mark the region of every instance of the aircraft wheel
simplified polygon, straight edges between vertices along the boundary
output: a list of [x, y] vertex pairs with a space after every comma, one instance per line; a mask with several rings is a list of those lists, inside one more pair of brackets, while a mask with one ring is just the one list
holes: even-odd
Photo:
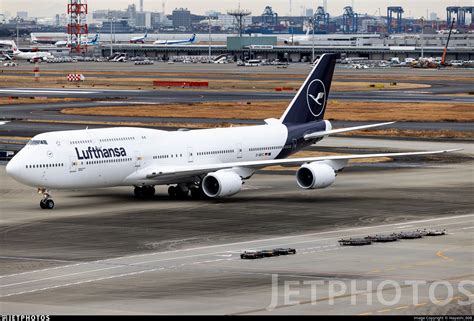
[[154, 197], [156, 191], [154, 187], [152, 186], [147, 186], [146, 189], [146, 195], [149, 199], [150, 198]]
[[191, 197], [194, 199], [198, 200], [202, 199], [206, 199], [207, 197], [203, 191], [201, 187], [197, 188], [192, 188], [191, 191]]
[[53, 200], [49, 199], [46, 201], [46, 208], [49, 209], [53, 209], [55, 205]]
[[40, 202], [40, 205], [41, 209], [53, 209], [55, 205], [53, 200], [49, 199], [45, 200], [41, 200]]
[[137, 198], [142, 198], [143, 196], [143, 189], [140, 187], [135, 187], [134, 190], [134, 196]]
[[170, 186], [168, 189], [168, 193], [171, 198], [175, 198], [177, 195], [177, 187], [173, 186]]

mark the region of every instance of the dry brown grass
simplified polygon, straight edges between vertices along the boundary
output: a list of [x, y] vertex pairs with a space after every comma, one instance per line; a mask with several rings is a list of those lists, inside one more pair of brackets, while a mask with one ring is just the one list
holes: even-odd
[[464, 131], [442, 130], [418, 130], [384, 129], [386, 130], [380, 129], [382, 130], [371, 130], [348, 132], [341, 135], [344, 136], [375, 136], [398, 137], [412, 138], [443, 139], [465, 139], [469, 140], [474, 139], [474, 131]]
[[[23, 86], [27, 85], [31, 87], [52, 87], [63, 86], [66, 88], [76, 88], [79, 86], [85, 88], [131, 88], [154, 89], [153, 80], [160, 80], [159, 74], [155, 79], [136, 76], [130, 78], [130, 73], [126, 74], [129, 77], [118, 77], [111, 75], [102, 77], [94, 76], [90, 77], [86, 75], [86, 81], [78, 83], [67, 82], [64, 72], [62, 76], [52, 76], [50, 75], [41, 77], [39, 82], [35, 81], [31, 75], [27, 74], [21, 77], [8, 75], [3, 75], [0, 79], [0, 86]], [[273, 90], [279, 87], [289, 87], [297, 89], [301, 86], [303, 79], [288, 80], [284, 82], [280, 79], [272, 80], [246, 79], [240, 80], [238, 75], [226, 75], [227, 79], [221, 79], [217, 80], [209, 77], [209, 75], [202, 75], [201, 79], [192, 77], [194, 80], [209, 81], [209, 90]], [[396, 90], [428, 88], [431, 85], [406, 83], [398, 83], [395, 85], [382, 81], [376, 83], [372, 82], [357, 81], [351, 82], [343, 82], [333, 81], [331, 89], [334, 91], [345, 91], [349, 90], [360, 91], [370, 91], [384, 89]], [[190, 74], [177, 79], [174, 73], [171, 77], [161, 78], [167, 81], [189, 81]], [[384, 87], [371, 87], [374, 83]], [[147, 74], [139, 72], [143, 75]]]
[[0, 136], [0, 141], [3, 143], [9, 143], [15, 140], [29, 140], [33, 137], [14, 136]]
[[[60, 112], [67, 114], [140, 117], [171, 117], [182, 118], [187, 117], [217, 119], [250, 119], [254, 120], [280, 117], [287, 106], [288, 101], [259, 101], [249, 104], [242, 102], [238, 103], [232, 102], [214, 102], [179, 104], [145, 105], [141, 105], [110, 107], [105, 106], [86, 108], [75, 108], [65, 109]], [[467, 103], [393, 103], [371, 102], [335, 101], [330, 101], [327, 108], [326, 119], [342, 121], [423, 121], [436, 122], [449, 121], [470, 122], [474, 121], [474, 111], [472, 105]]]
[[[365, 74], [358, 70], [351, 74], [346, 71], [342, 74], [337, 74], [337, 72], [335, 76], [336, 81], [340, 76], [347, 80], [352, 79], [357, 80], [384, 81], [387, 79], [387, 75], [383, 74], [383, 70], [378, 74], [371, 73]], [[411, 75], [404, 73], [406, 72], [401, 71], [400, 74], [390, 73], [389, 78], [395, 81], [419, 81], [421, 82], [429, 80], [430, 81], [440, 81], [440, 75], [434, 72], [433, 75]], [[443, 74], [442, 76], [442, 80], [448, 82], [456, 82], [460, 81], [465, 82], [473, 82], [472, 76], [468, 75], [464, 76], [460, 75], [451, 76]]]
[[354, 121], [378, 121], [382, 120], [403, 121], [410, 121], [443, 122], [447, 121], [460, 122], [470, 122], [474, 121], [474, 109], [471, 103], [454, 103], [450, 102], [444, 103], [417, 103], [413, 102], [401, 103], [371, 102], [337, 101], [330, 101], [326, 115], [327, 119]]
[[28, 104], [44, 104], [51, 103], [74, 102], [89, 101], [92, 99], [82, 98], [55, 98], [39, 97], [35, 97], [33, 96], [32, 98], [28, 97], [25, 98], [21, 97], [13, 99], [8, 97], [0, 97], [0, 108], [2, 104], [3, 105], [7, 105]]
[[174, 122], [153, 122], [147, 123], [135, 121], [125, 122], [96, 121], [80, 120], [43, 120], [29, 119], [25, 121], [36, 123], [48, 123], [71, 124], [80, 124], [85, 126], [90, 125], [122, 126], [139, 127], [148, 127], [171, 128], [180, 128], [195, 129], [218, 128], [235, 127], [246, 126], [243, 124], [217, 123], [213, 124], [209, 123], [196, 123]]
[[[367, 71], [346, 69], [348, 70], [339, 70], [335, 73], [334, 80], [337, 81], [341, 79], [365, 80], [372, 82], [386, 82], [387, 77], [383, 72], [375, 74], [370, 70]], [[48, 70], [47, 73], [51, 75], [57, 75], [64, 78], [66, 73], [75, 73], [79, 72], [84, 73], [86, 77], [89, 74], [104, 76], [104, 78], [110, 77], [123, 76], [130, 77], [130, 71], [101, 71], [94, 68], [90, 69], [86, 66], [81, 66], [80, 71], [69, 64], [66, 70]], [[399, 74], [393, 73], [390, 74], [390, 79], [403, 82], [407, 80], [414, 81], [418, 81], [422, 82], [426, 80], [431, 80], [440, 81], [440, 75], [434, 71], [433, 74], [408, 74], [401, 69]], [[216, 72], [202, 72], [197, 71], [193, 72], [187, 72], [184, 77], [196, 79], [222, 79], [223, 73]], [[242, 69], [238, 69], [234, 71], [230, 71], [225, 74], [228, 79], [239, 79], [239, 77], [243, 77], [257, 81], [261, 78], [262, 74], [258, 73], [252, 74], [246, 73], [242, 73]], [[159, 79], [160, 77], [171, 78], [176, 78], [176, 72], [150, 71], [139, 70], [139, 76], [153, 76]], [[278, 73], [278, 77], [285, 79], [299, 80], [301, 82], [305, 79], [306, 75], [301, 73], [295, 74], [289, 70], [284, 73]], [[33, 78], [32, 70], [19, 70], [8, 68], [0, 68], [0, 72], [4, 71], [10, 74], [29, 77]], [[443, 80], [448, 81], [462, 81], [473, 82], [471, 75], [459, 75], [451, 76], [443, 74]], [[308, 72], [310, 70], [308, 65]], [[267, 73], [265, 75], [271, 75]]]

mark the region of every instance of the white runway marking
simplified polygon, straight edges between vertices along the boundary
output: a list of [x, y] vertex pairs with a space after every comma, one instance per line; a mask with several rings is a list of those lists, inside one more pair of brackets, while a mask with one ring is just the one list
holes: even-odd
[[[2, 278], [10, 277], [27, 274], [42, 272], [81, 265], [99, 263], [114, 260], [129, 259], [138, 257], [158, 255], [168, 254], [201, 250], [238, 245], [248, 244], [260, 242], [273, 241], [299, 237], [309, 237], [333, 233], [342, 233], [367, 229], [387, 227], [409, 224], [427, 223], [429, 222], [447, 220], [452, 219], [474, 217], [474, 214], [469, 214], [467, 215], [462, 215], [447, 217], [398, 223], [362, 227], [320, 232], [298, 235], [287, 236], [257, 240], [238, 242], [216, 245], [207, 246], [184, 249], [169, 251], [150, 253], [106, 259], [69, 265], [62, 266], [19, 273], [0, 276]], [[296, 242], [290, 244], [314, 242], [315, 240], [310, 241]], [[222, 251], [208, 254], [200, 254], [203, 255], [221, 254]], [[330, 238], [324, 239], [319, 239], [316, 241], [329, 240], [334, 239], [334, 237]], [[456, 222], [454, 223], [448, 223], [443, 225], [459, 224], [463, 222]], [[466, 223], [470, 223], [473, 221], [465, 222]], [[349, 236], [355, 236], [354, 234]]]
[[83, 91], [75, 90], [77, 91], [69, 90], [40, 90], [20, 89], [0, 89], [0, 93], [10, 93], [15, 94], [13, 93], [28, 94], [88, 94], [101, 93], [97, 91]]
[[[12, 289], [14, 292], [2, 294], [0, 297], [8, 297], [21, 294], [32, 293], [99, 281], [113, 279], [147, 273], [173, 269], [186, 266], [193, 266], [201, 264], [207, 264], [233, 260], [236, 261], [240, 258], [216, 259], [209, 260], [209, 258], [218, 254], [230, 253], [228, 251], [212, 252], [181, 256], [169, 257], [147, 261], [137, 262], [130, 261], [131, 258], [161, 255], [181, 253], [191, 251], [207, 250], [221, 247], [240, 246], [244, 244], [250, 244], [258, 242], [262, 243], [261, 247], [268, 246], [278, 247], [283, 245], [274, 244], [266, 245], [264, 243], [270, 241], [310, 237], [332, 233], [339, 233], [351, 231], [369, 230], [382, 227], [389, 228], [393, 228], [399, 225], [406, 226], [407, 223], [419, 223], [436, 222], [458, 218], [472, 218], [474, 214], [431, 219], [409, 222], [355, 228], [281, 237], [209, 246], [139, 255], [121, 257], [109, 259], [70, 265], [3, 276], [3, 278], [40, 272], [46, 272], [74, 267], [91, 265], [92, 270], [78, 271], [64, 271], [66, 274], [58, 274], [48, 277], [42, 277], [35, 279], [16, 282], [4, 285], [1, 287], [7, 287], [34, 283], [53, 279], [57, 279], [57, 282], [64, 282], [69, 280], [64, 280], [58, 279], [84, 274], [115, 269], [126, 269], [121, 273], [107, 276], [105, 275], [89, 279], [77, 280], [73, 282], [52, 284], [38, 284], [36, 287]], [[309, 247], [300, 249], [300, 254], [306, 254], [337, 251], [345, 248], [330, 244], [324, 244], [319, 246]], [[203, 257], [200, 260], [192, 261], [165, 266], [145, 266], [146, 263], [169, 261], [174, 261], [194, 257]], [[316, 243], [324, 241], [337, 239], [341, 235], [338, 235], [322, 239], [315, 238], [299, 241], [297, 239], [288, 241], [285, 245], [293, 244], [312, 243]], [[473, 222], [470, 220], [468, 221], [460, 221], [448, 223], [441, 223], [437, 225], [430, 225], [430, 227], [453, 225], [460, 225]], [[97, 269], [97, 265], [101, 263], [109, 265], [113, 263], [113, 266]], [[126, 271], [132, 267], [147, 268], [139, 271]], [[353, 234], [348, 236], [358, 236]]]
[[3, 288], [16, 285], [20, 285], [29, 283], [36, 282], [53, 279], [64, 277], [72, 276], [87, 273], [97, 272], [99, 271], [108, 270], [123, 267], [121, 266], [112, 266], [114, 267], [110, 267], [92, 270], [85, 271], [74, 273], [62, 275], [58, 275], [56, 276], [39, 279], [32, 280], [15, 283], [11, 284], [1, 285], [0, 288]]
[[460, 231], [464, 230], [473, 229], [474, 227], [474, 226], [469, 226], [471, 227], [466, 227], [457, 229], [449, 230], [449, 234], [453, 234], [450, 232], [455, 231]]
[[116, 275], [87, 280], [80, 281], [71, 283], [48, 287], [19, 292], [0, 296], [1, 297], [6, 297], [23, 294], [32, 293], [40, 291], [44, 291], [64, 287], [75, 285], [79, 285], [87, 283], [95, 282], [105, 280], [135, 275], [162, 270], [165, 268], [155, 268], [157, 269], [152, 269], [134, 272], [127, 273]]

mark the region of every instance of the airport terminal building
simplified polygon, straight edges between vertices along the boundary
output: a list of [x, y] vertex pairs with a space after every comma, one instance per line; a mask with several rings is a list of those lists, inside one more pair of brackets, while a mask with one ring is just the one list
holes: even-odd
[[[205, 56], [209, 54], [209, 48], [214, 56], [225, 54], [236, 59], [264, 59], [271, 60], [278, 59], [293, 62], [307, 61], [311, 58], [313, 51], [313, 41], [311, 36], [303, 43], [291, 42], [291, 35], [285, 35], [287, 39], [276, 36], [241, 37], [228, 37], [225, 44], [214, 45], [202, 44], [171, 46], [173, 45], [164, 46], [148, 44], [132, 44], [124, 43], [112, 45], [112, 52], [123, 52], [131, 56], [144, 56], [157, 59], [178, 56]], [[423, 52], [423, 57], [441, 57], [448, 36], [444, 34], [421, 35], [393, 35], [389, 37], [383, 37], [378, 34], [329, 34], [327, 35], [315, 35], [314, 44], [314, 51], [316, 55], [328, 52], [345, 53], [349, 57], [362, 57], [371, 60], [388, 60], [393, 57], [406, 58], [419, 58]], [[447, 60], [474, 60], [474, 34], [457, 34], [451, 36]], [[110, 56], [111, 45], [105, 43], [100, 46], [101, 56]]]

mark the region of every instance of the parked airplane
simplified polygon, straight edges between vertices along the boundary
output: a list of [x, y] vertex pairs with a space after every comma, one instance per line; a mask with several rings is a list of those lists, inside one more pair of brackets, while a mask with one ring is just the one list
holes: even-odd
[[11, 48], [13, 52], [13, 58], [19, 60], [26, 60], [31, 61], [35, 59], [47, 60], [48, 59], [54, 58], [54, 56], [49, 52], [43, 52], [39, 51], [35, 52], [23, 52], [19, 50], [14, 41], [11, 41]]
[[[92, 39], [81, 43], [81, 45], [93, 46], [99, 44], [99, 34], [97, 33]], [[61, 40], [63, 41], [58, 41], [53, 44], [57, 47], [64, 47], [69, 46], [72, 44], [70, 40]]]
[[193, 34], [191, 38], [187, 40], [158, 40], [153, 43], [153, 44], [158, 45], [181, 45], [192, 44], [196, 42], [196, 34]]
[[305, 43], [311, 40], [312, 39], [310, 35], [310, 28], [308, 28], [305, 35], [298, 35], [294, 36], [294, 35], [289, 38], [279, 38], [279, 40], [283, 40], [284, 43], [287, 44]]
[[47, 44], [51, 45], [56, 43], [59, 40], [52, 38], [54, 37], [38, 37], [34, 34], [32, 32], [30, 40], [32, 42], [30, 43], [39, 44]]
[[130, 39], [130, 43], [139, 43], [144, 44], [147, 37], [147, 30], [144, 36], [134, 37]]
[[336, 176], [348, 163], [349, 159], [360, 159], [380, 157], [396, 157], [445, 153], [453, 150], [332, 156], [296, 158], [286, 159], [291, 155], [310, 145], [317, 143], [329, 135], [386, 125], [392, 123], [383, 123], [332, 130], [331, 122], [323, 119], [338, 54], [323, 54], [280, 119], [267, 119], [265, 125], [172, 132], [141, 128], [112, 128], [76, 130], [44, 133], [36, 136], [7, 164], [6, 173], [21, 183], [37, 188], [43, 196], [39, 206], [44, 209], [51, 209], [55, 206], [48, 189], [82, 189], [118, 186], [134, 186], [134, 195], [141, 198], [154, 196], [156, 185], [171, 185], [168, 190], [171, 197], [186, 197], [190, 192], [193, 197], [214, 198], [230, 196], [240, 192], [244, 181], [252, 177], [256, 170], [270, 166], [281, 165], [301, 166], [296, 173], [297, 184], [303, 189], [320, 189], [328, 187], [335, 182]]

